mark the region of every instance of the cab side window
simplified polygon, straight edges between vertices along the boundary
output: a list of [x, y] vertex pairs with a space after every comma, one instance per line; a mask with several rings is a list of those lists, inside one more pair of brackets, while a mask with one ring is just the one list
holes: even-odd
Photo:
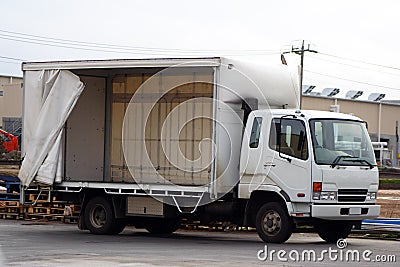
[[249, 147], [252, 148], [257, 148], [259, 144], [260, 135], [261, 131], [262, 118], [260, 117], [255, 117], [253, 123], [250, 138]]
[[272, 122], [270, 134], [269, 145], [270, 148], [277, 151], [280, 151], [280, 153], [304, 160], [308, 159], [308, 145], [305, 127], [304, 122], [299, 120], [291, 119], [274, 119]]

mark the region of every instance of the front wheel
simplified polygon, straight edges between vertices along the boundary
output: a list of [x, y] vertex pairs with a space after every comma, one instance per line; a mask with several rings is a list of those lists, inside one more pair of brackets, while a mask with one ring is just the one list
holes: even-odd
[[351, 231], [354, 224], [354, 222], [331, 221], [324, 221], [322, 220], [317, 222], [314, 226], [315, 229], [319, 236], [324, 240], [329, 243], [333, 243], [342, 238], [347, 238]]
[[124, 221], [115, 219], [114, 213], [111, 205], [108, 199], [104, 197], [95, 197], [90, 200], [86, 206], [84, 213], [84, 221], [87, 228], [91, 233], [96, 234], [117, 234], [123, 231], [126, 225]]
[[256, 218], [256, 226], [257, 232], [259, 236], [264, 242], [269, 243], [282, 243], [288, 240], [292, 234], [293, 228], [293, 222], [286, 210], [280, 203], [274, 202], [270, 202], [272, 203], [267, 203], [262, 206], [257, 213]]

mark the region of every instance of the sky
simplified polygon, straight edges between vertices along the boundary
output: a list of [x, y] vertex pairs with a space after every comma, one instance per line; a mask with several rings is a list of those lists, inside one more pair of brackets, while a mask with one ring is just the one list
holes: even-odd
[[[0, 29], [0, 75], [22, 76], [21, 61], [47, 61], [124, 58], [214, 56], [238, 57], [256, 61], [280, 64], [280, 53], [289, 49], [291, 45], [298, 46], [301, 39], [319, 53], [306, 53], [304, 59], [304, 84], [316, 85], [315, 92], [327, 87], [341, 88], [341, 98], [350, 90], [361, 90], [365, 92], [359, 99], [366, 99], [371, 92], [386, 93], [386, 99], [400, 99], [400, 69], [398, 45], [400, 40], [400, 1], [392, 0], [369, 1], [347, 0], [324, 1], [318, 0], [235, 1], [223, 0], [182, 1], [174, 0], [165, 1], [159, 0], [138, 1], [72, 0], [67, 1], [55, 0], [3, 0], [1, 4]], [[295, 67], [300, 63], [300, 56], [293, 54], [285, 54], [288, 64]]]

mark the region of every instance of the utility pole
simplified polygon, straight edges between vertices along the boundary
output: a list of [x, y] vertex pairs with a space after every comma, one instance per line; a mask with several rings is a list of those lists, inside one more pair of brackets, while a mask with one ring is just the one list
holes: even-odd
[[305, 46], [305, 42], [303, 39], [302, 42], [301, 47], [294, 47], [292, 44], [291, 49], [292, 50], [288, 51], [282, 52], [282, 54], [293, 53], [297, 54], [301, 56], [300, 65], [299, 83], [300, 83], [300, 100], [299, 106], [301, 110], [302, 102], [302, 93], [303, 79], [303, 75], [304, 57], [304, 53], [306, 52], [319, 53], [315, 50], [310, 49], [310, 44], [307, 45], [307, 49]]
[[399, 123], [397, 119], [396, 121], [395, 134], [396, 138], [395, 151], [394, 164], [393, 164], [396, 168], [399, 164], [399, 160], [398, 162], [399, 156], [399, 152], [400, 154], [399, 147], [399, 132], [398, 134]]

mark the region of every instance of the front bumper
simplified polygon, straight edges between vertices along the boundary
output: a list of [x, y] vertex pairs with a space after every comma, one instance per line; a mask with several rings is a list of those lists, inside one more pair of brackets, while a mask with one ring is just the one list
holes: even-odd
[[356, 220], [371, 219], [379, 217], [380, 211], [380, 205], [353, 205], [349, 204], [331, 205], [315, 205], [315, 204], [311, 206], [311, 216], [315, 218], [325, 219], [330, 220]]

